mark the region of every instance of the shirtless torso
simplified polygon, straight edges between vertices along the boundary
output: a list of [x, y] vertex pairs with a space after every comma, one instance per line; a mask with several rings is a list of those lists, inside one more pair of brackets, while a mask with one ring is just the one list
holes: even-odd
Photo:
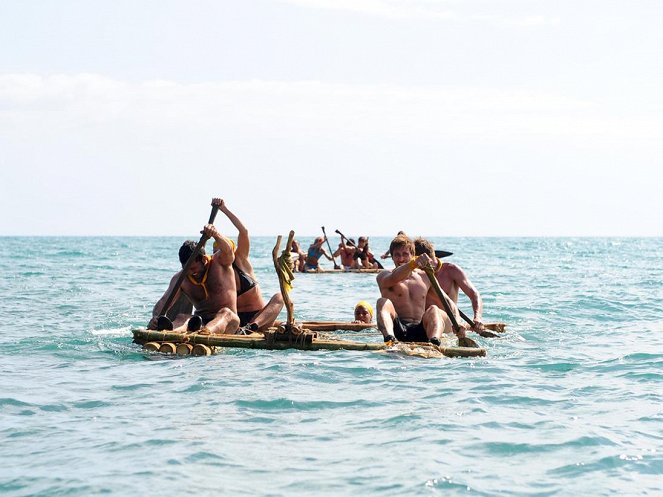
[[[234, 259], [232, 244], [229, 239], [223, 237], [213, 225], [209, 224], [204, 227], [203, 232], [207, 237], [213, 237], [215, 242], [222, 248], [211, 256], [201, 256], [191, 264], [175, 296], [175, 302], [183, 292], [196, 309], [194, 316], [198, 316], [199, 325], [194, 330], [200, 326], [200, 320], [209, 333], [234, 333], [238, 326], [236, 285], [232, 263]], [[168, 289], [154, 307], [153, 312], [153, 317], [148, 326], [153, 329], [157, 323], [157, 317], [167, 311], [163, 306], [174, 289], [182, 271], [181, 270], [172, 277]], [[188, 314], [178, 314], [173, 323], [177, 331], [183, 331], [188, 330], [192, 316]], [[188, 241], [181, 248], [180, 257], [185, 246], [194, 242]], [[183, 265], [187, 259], [181, 260]]]
[[181, 290], [192, 302], [196, 310], [196, 314], [201, 316], [204, 321], [210, 321], [223, 308], [227, 308], [235, 312], [237, 311], [236, 287], [232, 267], [220, 264], [218, 259], [213, 256], [207, 258], [200, 272], [190, 275], [183, 280]]
[[402, 321], [411, 322], [420, 322], [426, 308], [426, 297], [430, 287], [430, 283], [423, 272], [419, 270], [411, 271], [409, 275], [402, 279], [401, 273], [405, 273], [409, 268], [404, 265], [399, 271], [399, 268], [389, 271], [383, 271], [379, 273], [377, 279], [382, 297], [388, 298], [392, 303], [398, 316]]

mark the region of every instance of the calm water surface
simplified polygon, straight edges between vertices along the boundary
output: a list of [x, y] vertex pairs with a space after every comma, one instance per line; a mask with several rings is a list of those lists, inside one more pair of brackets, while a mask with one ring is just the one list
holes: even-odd
[[[0, 237], [0, 323], [0, 494], [14, 496], [165, 495], [380, 495], [564, 496], [569, 495], [663, 495], [663, 239], [573, 238], [435, 238], [436, 246], [455, 252], [450, 259], [465, 268], [484, 297], [486, 320], [510, 323], [503, 339], [476, 339], [489, 350], [487, 358], [427, 360], [372, 352], [330, 352], [226, 350], [212, 357], [176, 359], [145, 353], [131, 342], [131, 329], [145, 324], [176, 267], [181, 238], [48, 238]], [[297, 275], [292, 295], [298, 319], [351, 320], [353, 304], [360, 299], [375, 301], [378, 295], [374, 274]], [[270, 261], [274, 237], [254, 238], [252, 254], [265, 295], [279, 288]], [[376, 253], [387, 248], [387, 238], [372, 238]], [[470, 314], [470, 301], [461, 296], [461, 307]], [[364, 334], [357, 339], [380, 341], [380, 336]]]

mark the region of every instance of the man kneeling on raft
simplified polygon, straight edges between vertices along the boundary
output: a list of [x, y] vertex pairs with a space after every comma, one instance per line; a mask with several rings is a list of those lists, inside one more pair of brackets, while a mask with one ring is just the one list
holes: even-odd
[[[240, 320], [237, 314], [237, 299], [235, 275], [232, 265], [234, 258], [233, 244], [229, 239], [221, 235], [213, 225], [207, 224], [201, 232], [208, 237], [213, 238], [219, 249], [213, 256], [207, 256], [203, 247], [190, 267], [174, 300], [175, 302], [182, 291], [193, 304], [196, 310], [194, 315], [188, 314], [179, 314], [172, 323], [165, 315], [168, 309], [162, 309], [178, 278], [181, 271], [174, 275], [167, 290], [154, 307], [152, 319], [148, 325], [148, 329], [168, 329], [178, 331], [203, 331], [214, 334], [235, 333], [239, 326]], [[184, 266], [195, 249], [196, 242], [189, 240], [184, 242], [179, 251], [180, 263]]]
[[[440, 346], [442, 333], [453, 333], [453, 327], [448, 315], [437, 305], [426, 306], [426, 298], [432, 283], [421, 269], [433, 262], [426, 253], [414, 258], [414, 243], [406, 235], [399, 235], [391, 242], [389, 251], [396, 266], [394, 270], [384, 270], [377, 275], [377, 282], [382, 296], [377, 302], [377, 323], [385, 342], [428, 342]], [[458, 334], [459, 338], [465, 336], [462, 329]]]

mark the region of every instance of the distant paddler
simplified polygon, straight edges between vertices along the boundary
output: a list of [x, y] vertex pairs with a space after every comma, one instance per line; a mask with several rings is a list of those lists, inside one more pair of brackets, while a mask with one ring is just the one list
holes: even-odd
[[[218, 206], [220, 211], [225, 214], [238, 231], [238, 239], [232, 266], [234, 270], [237, 293], [237, 313], [240, 319], [240, 329], [237, 333], [246, 334], [257, 331], [262, 331], [273, 325], [284, 304], [283, 299], [280, 293], [274, 294], [266, 305], [264, 300], [252, 265], [249, 258], [250, 248], [250, 239], [248, 230], [234, 213], [229, 210], [223, 200], [219, 198], [213, 198], [212, 205]], [[217, 247], [216, 242], [214, 248], [216, 253]]]
[[327, 252], [322, 245], [326, 242], [326, 237], [316, 237], [313, 242], [309, 247], [307, 252], [306, 261], [304, 266], [306, 271], [317, 271], [320, 269], [319, 262], [320, 257], [325, 256], [328, 260], [333, 261], [333, 258]]
[[[163, 309], [179, 279], [181, 271], [174, 275], [167, 290], [154, 307], [152, 319], [148, 325], [149, 329], [174, 329], [178, 331], [205, 331], [209, 333], [234, 333], [238, 329], [240, 320], [237, 314], [237, 301], [235, 275], [232, 266], [234, 259], [234, 243], [220, 233], [214, 225], [208, 223], [201, 232], [205, 238], [213, 238], [219, 249], [213, 256], [206, 255], [203, 246], [193, 261], [183, 279], [174, 300], [178, 300], [180, 292], [184, 293], [197, 309], [194, 314], [179, 314], [173, 322], [165, 316], [168, 309]], [[183, 268], [196, 249], [197, 243], [187, 239], [179, 249], [179, 258]]]
[[343, 269], [348, 270], [355, 268], [355, 264], [354, 255], [356, 251], [356, 247], [355, 243], [353, 239], [348, 239], [348, 244], [345, 243], [345, 238], [341, 236], [341, 241], [338, 246], [338, 248], [332, 255], [332, 257], [340, 256], [341, 262]]
[[[471, 301], [473, 312], [472, 329], [476, 331], [480, 331], [484, 330], [483, 318], [483, 302], [480, 294], [461, 267], [453, 263], [443, 262], [435, 256], [436, 252], [433, 245], [429, 240], [420, 237], [414, 240], [415, 252], [416, 255], [426, 254], [433, 260], [432, 267], [436, 278], [439, 283], [442, 290], [447, 294], [454, 304], [458, 304], [459, 289], [463, 291]], [[428, 304], [434, 304], [443, 306], [435, 292], [431, 291], [428, 296]], [[460, 316], [458, 316], [457, 321], [461, 321]]]
[[[415, 258], [414, 242], [405, 235], [400, 235], [392, 240], [389, 250], [396, 268], [392, 270], [384, 270], [377, 275], [377, 282], [382, 296], [377, 302], [377, 323], [385, 342], [429, 342], [439, 346], [443, 332], [449, 334], [453, 333], [452, 323], [448, 315], [435, 304], [427, 306], [425, 301], [432, 283], [421, 269], [431, 264], [433, 260], [425, 253]], [[459, 338], [464, 338], [464, 332], [461, 328], [457, 334]]]

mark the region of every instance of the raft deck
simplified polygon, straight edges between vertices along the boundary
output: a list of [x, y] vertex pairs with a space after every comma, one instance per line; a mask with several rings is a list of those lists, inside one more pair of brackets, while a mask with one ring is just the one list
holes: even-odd
[[[246, 336], [237, 335], [186, 333], [181, 332], [149, 330], [143, 328], [132, 330], [134, 342], [143, 345], [150, 342], [179, 344], [186, 343], [194, 345], [201, 344], [212, 347], [249, 348], [271, 350], [282, 350], [293, 349], [314, 351], [319, 350], [387, 351], [393, 351], [392, 347], [380, 342], [365, 342], [317, 337], [317, 333], [309, 331], [296, 336], [290, 335], [283, 335], [271, 329], [264, 333], [256, 333]], [[442, 355], [449, 357], [470, 357], [485, 356], [487, 351], [483, 348], [453, 347], [437, 347], [429, 343], [400, 343], [396, 345], [402, 350], [414, 350], [414, 354], [407, 354], [428, 357], [438, 357]]]

